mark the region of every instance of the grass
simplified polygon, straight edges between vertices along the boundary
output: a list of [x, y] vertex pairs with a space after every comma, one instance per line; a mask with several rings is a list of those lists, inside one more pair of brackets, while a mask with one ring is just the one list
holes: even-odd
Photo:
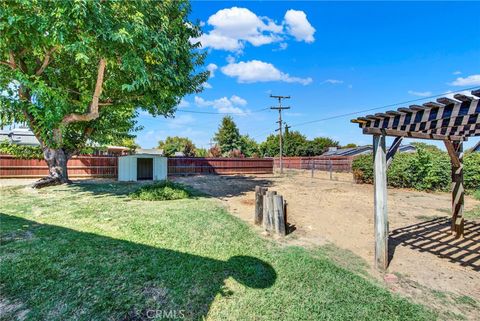
[[131, 193], [130, 196], [133, 199], [152, 201], [156, 201], [175, 200], [187, 198], [193, 195], [190, 189], [185, 186], [181, 184], [168, 181], [162, 181], [160, 182], [146, 185]]
[[434, 320], [435, 315], [422, 306], [414, 304], [390, 292], [367, 279], [339, 266], [330, 259], [332, 249], [308, 249], [281, 246], [262, 238], [247, 225], [229, 214], [214, 200], [202, 197], [160, 202], [132, 200], [128, 195], [139, 187], [134, 184], [84, 184], [50, 187], [38, 191], [20, 187], [1, 189], [0, 226], [2, 240], [0, 248], [0, 267], [2, 320], [95, 320], [153, 320], [157, 319], [216, 320]]

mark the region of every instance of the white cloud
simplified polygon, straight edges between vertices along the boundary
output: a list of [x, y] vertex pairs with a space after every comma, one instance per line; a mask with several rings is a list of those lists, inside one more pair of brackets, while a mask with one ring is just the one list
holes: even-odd
[[323, 80], [322, 84], [326, 84], [324, 83], [331, 84], [343, 84], [344, 82], [343, 80], [333, 79], [328, 79], [324, 81]]
[[291, 77], [288, 73], [284, 73], [279, 70], [272, 64], [257, 60], [252, 60], [250, 61], [237, 63], [233, 62], [221, 68], [221, 71], [226, 75], [230, 77], [235, 77], [239, 83], [269, 82], [270, 81], [281, 81], [289, 83], [299, 83], [303, 85], [307, 85], [312, 82], [312, 78], [307, 78]]
[[428, 91], [422, 92], [409, 90], [408, 93], [411, 95], [422, 97], [425, 97], [432, 96], [432, 92]]
[[179, 116], [177, 116], [174, 118], [169, 119], [168, 123], [168, 127], [171, 128], [181, 128], [186, 126], [195, 122], [195, 119], [189, 114], [183, 114]]
[[463, 72], [459, 71], [455, 71], [451, 74], [455, 75], [459, 75]]
[[210, 78], [213, 78], [215, 76], [215, 72], [218, 68], [219, 67], [215, 64], [211, 63], [206, 66], [207, 71], [211, 72], [210, 73]]
[[183, 98], [182, 98], [179, 104], [178, 105], [179, 108], [182, 108], [187, 107], [191, 104], [188, 101]]
[[234, 95], [230, 98], [230, 99], [232, 103], [240, 106], [245, 106], [247, 103], [248, 102], [244, 99], [238, 96]]
[[288, 43], [282, 42], [283, 43], [279, 43], [279, 47], [274, 49], [271, 50], [273, 51], [282, 51], [287, 49], [288, 47]]
[[456, 86], [471, 86], [480, 85], [480, 74], [475, 74], [477, 75], [471, 75], [467, 77], [463, 78], [464, 77], [459, 77], [451, 83], [451, 85]]
[[291, 9], [286, 12], [285, 17], [285, 23], [287, 27], [287, 32], [293, 36], [294, 36], [297, 41], [304, 41], [308, 43], [314, 42], [314, 36], [315, 30], [312, 26], [307, 19], [306, 14], [302, 11], [295, 10]]
[[[241, 52], [246, 43], [256, 46], [260, 46], [277, 42], [283, 41], [290, 35], [294, 37], [297, 41], [305, 41], [310, 43], [314, 41], [313, 35], [315, 30], [307, 20], [306, 15], [303, 11], [289, 10], [285, 15], [285, 21], [279, 24], [270, 18], [257, 16], [255, 13], [246, 8], [233, 7], [219, 10], [208, 18], [207, 24], [213, 28], [209, 31], [204, 33], [198, 38], [192, 40], [192, 42], [201, 42], [202, 46], [211, 48], [236, 52]], [[281, 45], [282, 50], [286, 48], [286, 45]]]
[[213, 88], [211, 84], [207, 82], [204, 82], [202, 86], [207, 89], [209, 89]]
[[197, 106], [202, 107], [212, 107], [221, 113], [227, 113], [244, 114], [248, 113], [240, 108], [247, 105], [247, 101], [239, 96], [234, 95], [229, 98], [227, 97], [223, 97], [218, 99], [212, 100], [206, 100], [200, 97], [196, 96], [194, 97], [194, 101]]

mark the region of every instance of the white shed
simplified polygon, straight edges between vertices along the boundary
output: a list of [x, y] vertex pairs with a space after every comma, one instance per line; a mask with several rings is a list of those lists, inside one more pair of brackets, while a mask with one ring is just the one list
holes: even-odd
[[128, 181], [151, 180], [167, 180], [167, 158], [158, 155], [148, 154], [135, 154], [133, 155], [122, 156], [118, 158], [118, 181]]

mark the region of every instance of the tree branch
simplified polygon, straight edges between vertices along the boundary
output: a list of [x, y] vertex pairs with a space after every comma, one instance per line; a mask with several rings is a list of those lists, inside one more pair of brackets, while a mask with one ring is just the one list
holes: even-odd
[[9, 62], [12, 67], [12, 69], [15, 69], [16, 67], [15, 59], [13, 51], [10, 50], [9, 53]]
[[96, 83], [94, 93], [89, 108], [89, 112], [85, 114], [81, 114], [73, 113], [66, 115], [63, 119], [61, 123], [62, 125], [66, 125], [70, 123], [84, 121], [90, 121], [95, 119], [99, 117], [99, 98], [102, 92], [102, 88], [104, 75], [106, 64], [105, 58], [101, 58], [99, 62]]
[[15, 69], [15, 66], [11, 65], [9, 62], [5, 61], [0, 61], [0, 64], [5, 65], [11, 68], [11, 69]]
[[38, 76], [42, 74], [47, 66], [49, 65], [51, 56], [53, 52], [57, 49], [57, 47], [53, 47], [48, 51], [46, 51], [46, 56], [45, 54], [44, 60], [41, 66], [36, 72], [36, 76]]
[[9, 61], [0, 61], [0, 64], [5, 65], [11, 68], [12, 69], [16, 69], [16, 65], [14, 57], [13, 51], [10, 50], [9, 53]]

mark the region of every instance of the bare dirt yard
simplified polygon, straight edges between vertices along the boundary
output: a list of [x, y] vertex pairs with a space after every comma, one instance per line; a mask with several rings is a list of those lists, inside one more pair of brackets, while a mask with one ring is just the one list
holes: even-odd
[[[465, 317], [474, 321], [480, 314], [479, 306], [480, 298], [480, 219], [470, 219], [466, 221], [464, 238], [456, 239], [449, 232], [451, 197], [449, 193], [429, 193], [400, 189], [388, 189], [388, 200], [390, 238], [389, 243], [390, 264], [386, 274], [377, 273], [372, 264], [374, 259], [373, 210], [373, 186], [355, 184], [350, 173], [334, 173], [331, 181], [327, 172], [316, 172], [313, 179], [308, 171], [289, 171], [285, 175], [225, 176], [202, 176], [180, 177], [174, 179], [191, 186], [221, 200], [233, 215], [253, 225], [254, 203], [254, 190], [256, 185], [265, 186], [283, 195], [288, 204], [288, 222], [294, 226], [294, 230], [286, 238], [277, 240], [289, 245], [310, 246], [332, 244], [341, 249], [350, 251], [367, 263], [367, 274], [381, 282], [392, 291], [401, 293], [440, 312], [446, 320]], [[465, 211], [480, 205], [474, 198], [467, 196], [465, 200]], [[340, 264], [353, 266], [355, 262], [346, 260]], [[471, 309], [465, 309], [465, 303], [471, 303]], [[256, 226], [259, 233], [263, 230]]]

